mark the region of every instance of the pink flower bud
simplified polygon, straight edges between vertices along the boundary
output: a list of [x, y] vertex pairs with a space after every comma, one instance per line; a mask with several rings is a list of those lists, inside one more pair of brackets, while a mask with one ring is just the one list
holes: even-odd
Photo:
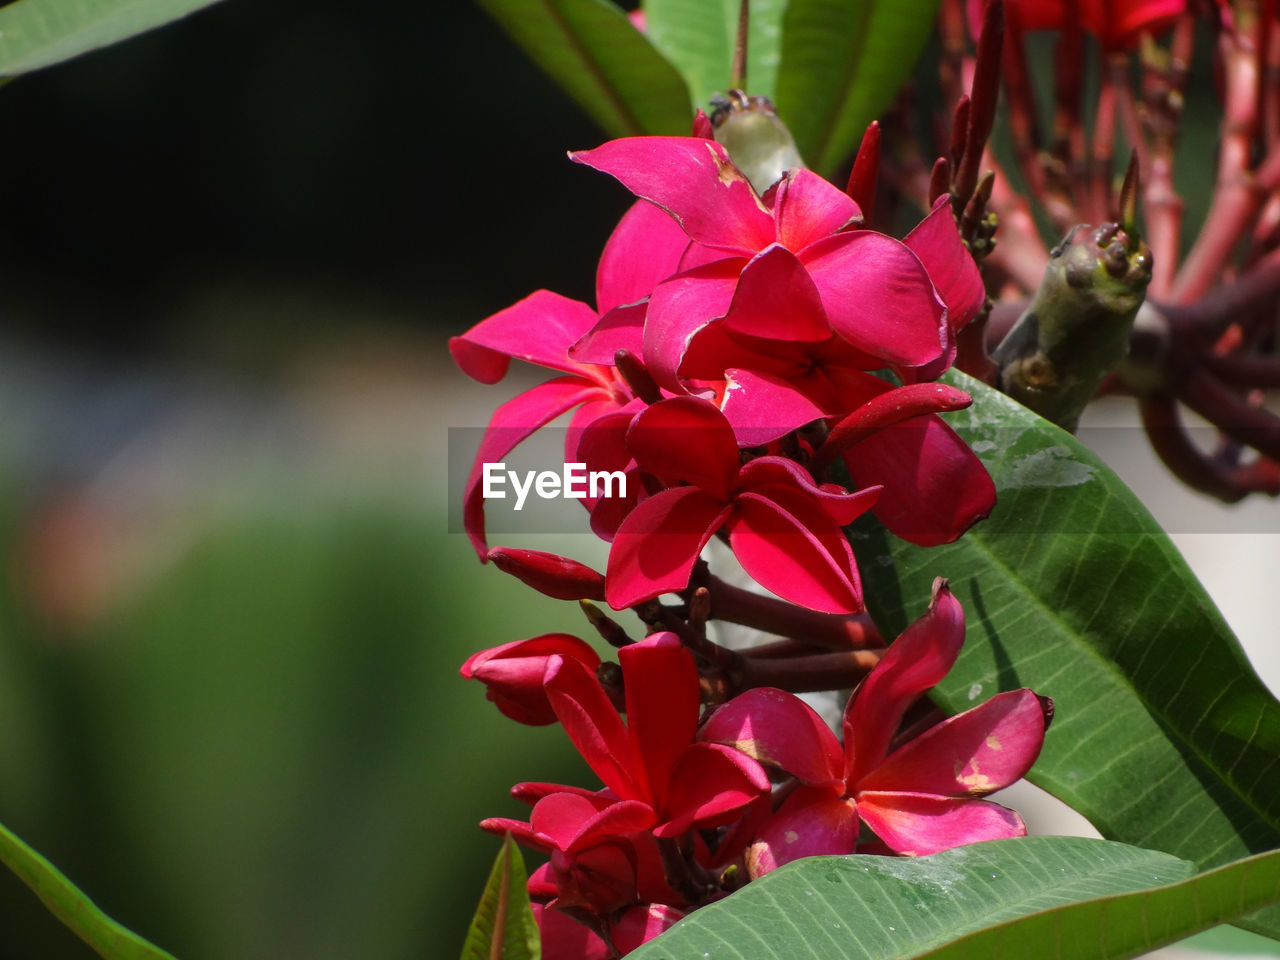
[[543, 678], [549, 658], [556, 655], [581, 661], [592, 671], [600, 665], [600, 658], [588, 644], [572, 635], [553, 633], [480, 651], [468, 658], [459, 671], [464, 678], [480, 680], [486, 684], [488, 697], [505, 716], [528, 725], [545, 725], [555, 722], [557, 718], [549, 703], [543, 687]]
[[542, 594], [561, 600], [604, 600], [604, 576], [590, 567], [568, 558], [547, 552], [506, 547], [497, 547], [488, 552], [487, 559], [504, 572], [510, 574]]

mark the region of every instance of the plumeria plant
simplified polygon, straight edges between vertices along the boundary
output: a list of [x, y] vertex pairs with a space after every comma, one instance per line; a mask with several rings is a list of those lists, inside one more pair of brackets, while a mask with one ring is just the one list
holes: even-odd
[[[1155, 449], [1185, 483], [1226, 499], [1276, 492], [1279, 425], [1260, 390], [1277, 383], [1274, 247], [1280, 23], [1274, 4], [938, 2], [647, 2], [628, 14], [604, 0], [482, 4], [615, 138], [567, 158], [613, 178], [636, 198], [602, 249], [593, 306], [541, 290], [451, 340], [453, 358], [469, 377], [495, 384], [518, 359], [552, 376], [496, 409], [464, 486], [464, 526], [479, 557], [546, 595], [577, 602], [615, 661], [574, 635], [548, 634], [476, 653], [461, 668], [509, 718], [561, 727], [598, 782], [516, 784], [528, 818], [490, 818], [480, 825], [540, 856], [527, 881], [508, 840], [463, 955], [577, 958], [742, 957], [1133, 956], [1222, 921], [1280, 938], [1280, 709], [1163, 533], [1123, 484], [1068, 433], [1100, 391], [1134, 393]], [[555, 553], [491, 545], [485, 513], [491, 467], [565, 414], [564, 465], [592, 478], [583, 524], [609, 546], [603, 571]], [[1177, 127], [1195, 45], [1215, 52], [1225, 125], [1212, 217], [1181, 263], [1181, 206], [1172, 179]], [[1022, 817], [989, 796], [1027, 776], [1085, 814], [1108, 840], [1028, 837]], [[1221, 451], [1198, 451], [1176, 424], [1180, 402], [1202, 413], [1224, 437]], [[1053, 111], [1038, 110], [1029, 43], [1052, 51]], [[904, 82], [925, 48], [939, 67], [935, 93]], [[946, 120], [920, 124], [921, 104], [942, 102]], [[1097, 68], [1096, 104], [1084, 107], [1090, 65]]]
[[[503, 845], [468, 935], [463, 957], [558, 960], [1007, 956], [1130, 957], [1225, 922], [1280, 941], [1280, 709], [1164, 533], [1125, 485], [1069, 432], [1099, 392], [1133, 394], [1155, 450], [1184, 483], [1225, 500], [1280, 493], [1280, 424], [1264, 392], [1280, 384], [1275, 301], [1280, 288], [1280, 17], [1274, 0], [648, 0], [629, 12], [609, 0], [481, 0], [482, 5], [596, 120], [608, 139], [567, 156], [634, 196], [597, 262], [594, 305], [542, 290], [475, 324], [449, 344], [461, 371], [484, 384], [503, 381], [513, 360], [547, 371], [547, 379], [496, 407], [464, 486], [462, 525], [481, 561], [581, 610], [598, 643], [557, 631], [477, 651], [460, 667], [512, 721], [559, 728], [593, 774], [585, 783], [520, 782], [511, 790], [528, 814], [481, 822]], [[545, 550], [498, 545], [485, 520], [496, 467], [528, 438], [565, 417], [562, 474], [588, 476], [582, 525], [608, 546], [604, 569]], [[0, 75], [39, 68], [194, 10], [203, 0], [19, 1], [0, 10]], [[0, 828], [0, 858], [103, 957], [169, 956], [109, 919], [36, 852]], [[1217, 169], [1210, 209], [1189, 245], [1175, 171], [1183, 107], [1200, 76], [1221, 104], [1220, 144], [1193, 143]], [[1029, 837], [1022, 816], [992, 796], [1025, 776], [1078, 810], [1108, 839]], [[1185, 404], [1220, 434], [1217, 450], [1193, 445], [1178, 416]], [[538, 859], [527, 873], [517, 843]]]

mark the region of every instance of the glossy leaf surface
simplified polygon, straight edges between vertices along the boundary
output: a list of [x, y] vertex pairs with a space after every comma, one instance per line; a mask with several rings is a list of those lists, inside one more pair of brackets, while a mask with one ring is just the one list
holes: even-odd
[[781, 117], [787, 124], [806, 163], [830, 180], [856, 149], [867, 125], [889, 106], [913, 68], [933, 28], [939, 0], [789, 0], [783, 19], [782, 43], [775, 102]]
[[796, 861], [752, 883], [725, 900], [702, 909], [630, 956], [634, 960], [668, 960], [701, 956], [713, 960], [788, 960], [800, 955], [842, 960], [1056, 956], [1092, 960], [1132, 957], [1280, 897], [1280, 853], [1271, 853], [1193, 877], [1190, 863], [1159, 853], [1100, 840], [1065, 837], [1028, 837], [972, 845], [921, 858], [819, 857]]
[[[978, 382], [953, 373], [951, 381], [974, 395], [974, 406], [948, 418], [989, 468], [999, 492], [995, 511], [956, 543], [928, 549], [913, 547], [864, 522], [851, 534], [865, 579], [867, 602], [885, 634], [892, 637], [923, 608], [933, 577], [946, 576], [967, 612], [966, 642], [960, 660], [933, 695], [946, 709], [959, 712], [999, 691], [1027, 686], [1055, 700], [1056, 716], [1030, 779], [1081, 812], [1107, 837], [1171, 853], [1207, 868], [1280, 846], [1280, 706], [1257, 678], [1230, 630], [1166, 535], [1125, 485], [1073, 437]], [[1245, 921], [1252, 928], [1276, 937], [1280, 931], [1274, 912]]]
[[574, 98], [601, 128], [614, 137], [649, 134], [688, 135], [693, 117], [684, 83], [675, 69], [633, 25], [618, 6], [606, 0], [479, 0], [480, 4], [549, 76]]
[[115, 43], [180, 18], [209, 5], [216, 0], [65, 0], [20, 0], [0, 9], [0, 76], [14, 76], [64, 61], [94, 49]]
[[[648, 33], [654, 44], [680, 71], [688, 83], [693, 107], [708, 110], [711, 95], [729, 88], [737, 34], [740, 0], [646, 0], [643, 6], [646, 15]], [[775, 94], [781, 47], [781, 29], [786, 0], [752, 0], [747, 51], [747, 93], [772, 98]]]

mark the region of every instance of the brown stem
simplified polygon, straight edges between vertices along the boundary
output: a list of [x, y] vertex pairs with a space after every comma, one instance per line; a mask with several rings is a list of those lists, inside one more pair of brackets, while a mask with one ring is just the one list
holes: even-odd
[[1179, 390], [1180, 399], [1228, 436], [1274, 460], [1280, 460], [1280, 419], [1263, 408], [1254, 406], [1202, 369], [1192, 368], [1188, 373]]
[[1280, 388], [1280, 358], [1274, 355], [1234, 354], [1217, 355], [1207, 351], [1201, 358], [1205, 367], [1219, 379], [1242, 388]]
[[739, 90], [747, 90], [747, 66], [749, 22], [749, 0], [741, 0], [737, 28], [737, 33], [731, 73], [730, 87]]
[[843, 650], [883, 646], [883, 640], [871, 621], [863, 616], [843, 616], [809, 610], [776, 598], [762, 595], [730, 584], [712, 575], [707, 584], [711, 593], [712, 617], [785, 637], [793, 637], [831, 650]]
[[1274, 305], [1275, 298], [1280, 295], [1280, 249], [1270, 253], [1257, 262], [1234, 282], [1211, 290], [1191, 304], [1168, 308], [1166, 312], [1175, 326], [1191, 331], [1202, 338], [1215, 339], [1232, 322], [1247, 314]]
[[884, 649], [819, 653], [808, 656], [780, 659], [767, 659], [744, 658], [744, 666], [737, 675], [739, 689], [774, 687], [795, 693], [833, 690], [854, 687], [879, 662]]
[[1214, 462], [1193, 445], [1186, 433], [1173, 398], [1166, 395], [1139, 397], [1139, 409], [1143, 425], [1154, 451], [1176, 477], [1189, 487], [1229, 503], [1237, 502], [1249, 494], [1263, 488], [1250, 484], [1241, 467], [1233, 470]]

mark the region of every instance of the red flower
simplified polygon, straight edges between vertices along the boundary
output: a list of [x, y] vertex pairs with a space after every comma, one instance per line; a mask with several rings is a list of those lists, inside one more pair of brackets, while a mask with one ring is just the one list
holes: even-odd
[[904, 631], [852, 697], [844, 715], [844, 747], [810, 708], [792, 695], [762, 687], [746, 692], [719, 709], [703, 727], [701, 738], [732, 745], [764, 762], [793, 774], [802, 783], [758, 831], [746, 859], [754, 877], [801, 856], [852, 852], [858, 842], [859, 821], [871, 828], [889, 851], [904, 855], [924, 855], [967, 843], [1025, 834], [1025, 827], [1017, 813], [981, 798], [1022, 778], [1040, 752], [1045, 732], [1045, 713], [1039, 698], [1027, 688], [1001, 694], [938, 725], [894, 750], [892, 740], [909, 705], [946, 675], [958, 655], [964, 635], [963, 610], [941, 581], [927, 613]]
[[[621, 804], [633, 803], [648, 809], [654, 836], [674, 837], [692, 828], [719, 826], [732, 820], [741, 809], [769, 788], [768, 779], [757, 762], [730, 747], [695, 741], [700, 699], [698, 673], [692, 657], [674, 634], [663, 632], [620, 650], [619, 657], [625, 681], [626, 721], [625, 725], [590, 668], [574, 658], [551, 657], [544, 681], [549, 700], [569, 736], [588, 764]], [[634, 821], [628, 814], [628, 829], [638, 829]]]
[[734, 433], [721, 412], [710, 402], [690, 397], [663, 400], [638, 414], [626, 439], [640, 469], [673, 486], [645, 499], [625, 518], [613, 542], [606, 573], [606, 599], [617, 610], [685, 587], [704, 545], [723, 526], [727, 531], [730, 545], [747, 573], [783, 598], [821, 611], [852, 612], [861, 608], [860, 584], [852, 552], [841, 528], [874, 504], [879, 488], [869, 488], [852, 494], [833, 485], [817, 486], [796, 462], [767, 455], [742, 465]]
[[573, 160], [613, 175], [639, 197], [645, 198], [670, 214], [693, 243], [680, 261], [682, 272], [657, 286], [652, 294], [644, 324], [643, 357], [661, 387], [678, 393], [689, 340], [706, 325], [721, 318], [730, 329], [750, 327], [755, 335], [788, 340], [821, 341], [836, 333], [865, 356], [868, 370], [887, 365], [901, 372], [920, 370], [936, 376], [945, 366], [953, 349], [946, 305], [918, 252], [896, 240], [872, 231], [847, 229], [862, 219], [857, 205], [845, 193], [808, 170], [791, 170], [761, 198], [717, 142], [697, 138], [639, 137], [611, 141], [594, 150], [571, 154]]

